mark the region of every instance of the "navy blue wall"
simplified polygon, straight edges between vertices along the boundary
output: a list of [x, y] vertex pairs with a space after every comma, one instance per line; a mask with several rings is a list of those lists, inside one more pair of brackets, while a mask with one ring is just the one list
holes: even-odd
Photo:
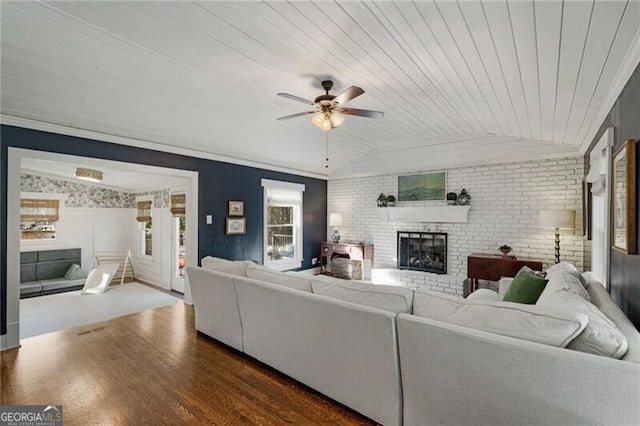
[[[627, 83], [593, 140], [589, 149], [585, 155], [585, 164], [588, 164], [590, 153], [608, 127], [614, 127], [614, 152], [628, 139], [635, 139], [640, 140], [640, 66], [638, 66]], [[609, 283], [611, 296], [627, 315], [636, 328], [640, 329], [640, 282], [638, 278], [640, 274], [640, 255], [629, 255], [610, 248], [610, 279]], [[638, 242], [640, 240], [640, 221], [636, 226]], [[637, 200], [640, 200], [640, 185], [636, 185]], [[636, 170], [636, 182], [640, 182], [640, 168]], [[640, 164], [637, 157], [636, 164]]]
[[[6, 334], [7, 240], [7, 159], [8, 147], [22, 148], [178, 169], [195, 171], [199, 172], [199, 206], [198, 259], [208, 255], [232, 259], [250, 259], [262, 262], [263, 244], [263, 190], [261, 186], [261, 178], [305, 184], [303, 204], [303, 250], [304, 258], [303, 269], [311, 268], [311, 258], [319, 256], [319, 248], [326, 235], [327, 197], [327, 184], [324, 180], [192, 157], [39, 131], [10, 126], [1, 126], [0, 133], [0, 297], [2, 312], [0, 319], [0, 334]], [[246, 235], [225, 236], [225, 218], [227, 214], [227, 203], [230, 199], [244, 201], [247, 230]], [[206, 217], [209, 213], [214, 219], [213, 225], [206, 225]], [[16, 251], [20, 248], [9, 248]]]

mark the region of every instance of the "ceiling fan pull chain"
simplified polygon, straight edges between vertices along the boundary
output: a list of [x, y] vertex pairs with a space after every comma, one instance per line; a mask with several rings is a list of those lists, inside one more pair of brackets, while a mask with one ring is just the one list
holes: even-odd
[[325, 133], [326, 139], [326, 156], [325, 160], [326, 160], [325, 168], [329, 168], [329, 133]]

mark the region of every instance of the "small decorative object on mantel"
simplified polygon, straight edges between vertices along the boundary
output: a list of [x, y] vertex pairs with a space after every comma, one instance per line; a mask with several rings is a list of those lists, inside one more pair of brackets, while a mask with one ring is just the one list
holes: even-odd
[[381, 193], [378, 198], [377, 201], [377, 206], [380, 207], [386, 207], [387, 205], [387, 197], [383, 194], [385, 193]]
[[464, 190], [464, 187], [458, 196], [457, 201], [458, 205], [469, 205], [471, 197], [467, 192], [465, 188]]
[[392, 207], [395, 205], [396, 197], [393, 195], [388, 195], [387, 197], [386, 195], [387, 205], [387, 206]]
[[506, 244], [499, 247], [499, 251], [501, 252], [501, 256], [502, 258], [516, 260], [516, 256], [510, 254], [512, 250], [512, 248]]
[[446, 194], [447, 204], [448, 205], [456, 205], [456, 204], [458, 197], [456, 193], [454, 192], [449, 192]]

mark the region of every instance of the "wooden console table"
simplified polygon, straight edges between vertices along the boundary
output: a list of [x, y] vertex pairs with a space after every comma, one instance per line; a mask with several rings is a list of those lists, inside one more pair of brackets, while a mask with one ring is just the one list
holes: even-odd
[[330, 271], [330, 265], [332, 256], [334, 253], [339, 254], [344, 254], [348, 255], [350, 259], [360, 261], [362, 277], [365, 278], [365, 271], [364, 260], [370, 260], [373, 266], [374, 253], [373, 244], [344, 243], [322, 242], [321, 247], [320, 263], [321, 267], [321, 272], [326, 272]]
[[497, 281], [503, 277], [514, 277], [523, 266], [527, 266], [532, 269], [537, 270], [542, 270], [542, 261], [538, 259], [519, 258], [515, 259], [498, 255], [482, 254], [473, 254], [467, 257], [468, 268], [469, 288], [469, 294], [478, 288], [478, 283], [479, 279]]

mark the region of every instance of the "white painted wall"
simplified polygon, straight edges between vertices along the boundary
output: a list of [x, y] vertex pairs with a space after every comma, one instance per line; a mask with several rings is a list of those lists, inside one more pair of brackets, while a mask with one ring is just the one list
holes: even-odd
[[[339, 228], [343, 240], [365, 240], [374, 244], [374, 267], [372, 274], [373, 282], [404, 285], [415, 288], [419, 287], [455, 294], [462, 294], [462, 284], [467, 272], [467, 256], [474, 253], [497, 253], [499, 245], [508, 244], [513, 248], [513, 254], [519, 257], [541, 258], [547, 266], [554, 262], [554, 244], [552, 231], [540, 229], [538, 225], [538, 211], [542, 209], [563, 208], [576, 210], [576, 235], [561, 235], [561, 258], [576, 264], [579, 269], [583, 269], [582, 194], [583, 159], [579, 157], [553, 160], [533, 161], [453, 169], [447, 170], [447, 190], [458, 193], [465, 187], [472, 197], [468, 223], [413, 223], [381, 220], [376, 200], [380, 193], [397, 195], [397, 175], [384, 175], [372, 177], [332, 180], [328, 182], [328, 212], [339, 212], [343, 214], [345, 224]], [[396, 231], [439, 231], [448, 233], [448, 273], [444, 275], [396, 269]], [[422, 203], [396, 203], [401, 206], [426, 204]], [[333, 230], [327, 229], [327, 239]]]
[[81, 208], [67, 207], [61, 212], [57, 227], [57, 238], [53, 240], [21, 240], [21, 251], [48, 250], [70, 248], [82, 248], [82, 268], [89, 273], [93, 258], [95, 251], [114, 251], [127, 250], [130, 246], [129, 223], [135, 216], [135, 209], [105, 208]]

